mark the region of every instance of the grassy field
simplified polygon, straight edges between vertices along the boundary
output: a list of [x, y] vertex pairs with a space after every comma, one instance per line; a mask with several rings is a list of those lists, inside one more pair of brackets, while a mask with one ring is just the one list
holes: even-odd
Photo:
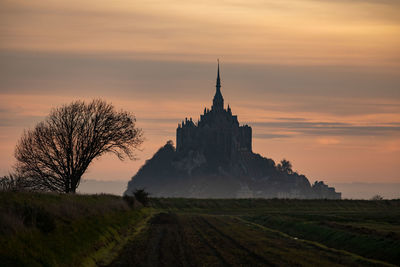
[[150, 207], [131, 206], [120, 197], [108, 195], [70, 195], [15, 193], [0, 193], [0, 266], [223, 266], [381, 266], [400, 265], [400, 200], [380, 201], [330, 200], [282, 200], [242, 199], [238, 200], [208, 199], [151, 199]]
[[0, 192], [0, 266], [90, 266], [103, 265], [109, 263], [126, 243], [139, 230], [151, 213], [149, 209], [129, 206], [121, 197], [109, 195], [68, 195]]

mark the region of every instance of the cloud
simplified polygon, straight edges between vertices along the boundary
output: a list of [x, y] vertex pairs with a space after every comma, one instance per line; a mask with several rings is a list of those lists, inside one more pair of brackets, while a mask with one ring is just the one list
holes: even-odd
[[[294, 134], [299, 135], [335, 136], [394, 136], [400, 134], [400, 123], [394, 122], [389, 124], [379, 125], [362, 125], [340, 122], [318, 122], [296, 121], [287, 120], [289, 121], [248, 122], [248, 124], [262, 131], [288, 131]], [[326, 141], [331, 139], [320, 139]]]
[[254, 133], [253, 136], [253, 138], [260, 139], [275, 139], [288, 138], [293, 137], [293, 135], [283, 134], [264, 134]]
[[205, 1], [170, 1], [166, 2], [154, 1], [120, 1], [112, 4], [108, 1], [54, 1], [41, 0], [37, 1], [2, 1], [0, 12], [1, 22], [0, 27], [1, 40], [0, 47], [6, 50], [23, 51], [98, 53], [108, 54], [118, 52], [140, 55], [148, 59], [159, 59], [205, 61], [213, 60], [219, 55], [236, 62], [257, 63], [269, 63], [293, 65], [330, 65], [335, 64], [365, 66], [398, 66], [398, 49], [399, 5], [389, 2], [384, 5], [377, 1], [365, 3], [358, 1], [316, 1], [312, 0], [292, 1]]
[[24, 125], [28, 125], [26, 126], [32, 125], [33, 122], [35, 122], [39, 121], [43, 119], [43, 116], [29, 115], [21, 113], [21, 110], [18, 111], [17, 109], [13, 108], [2, 108], [0, 111], [0, 127], [20, 127]]
[[317, 138], [317, 143], [324, 145], [335, 145], [341, 143], [341, 141], [340, 140], [336, 138], [331, 138], [333, 137], [329, 138], [326, 137], [322, 138]]
[[287, 117], [278, 117], [274, 120], [281, 121], [305, 121], [308, 119], [304, 118], [299, 118], [293, 117], [295, 118]]
[[[179, 99], [183, 102], [189, 99], [201, 99], [207, 102], [212, 96], [215, 84], [215, 58], [206, 63], [157, 60], [147, 60], [129, 57], [129, 54], [110, 55], [100, 54], [87, 55], [72, 53], [4, 52], [0, 52], [0, 92], [68, 95], [73, 94], [79, 96], [83, 95], [136, 97], [169, 98]], [[313, 110], [344, 114], [359, 112], [368, 113], [395, 111], [399, 112], [399, 102], [395, 100], [400, 98], [400, 75], [389, 72], [383, 72], [378, 68], [351, 68], [340, 66], [322, 66], [318, 67], [302, 66], [289, 66], [262, 64], [248, 64], [232, 63], [221, 61], [223, 93], [227, 101], [237, 103], [244, 101], [243, 105], [250, 105], [260, 109]]]
[[150, 118], [142, 117], [140, 120], [147, 123], [162, 124], [171, 124], [171, 123], [175, 124], [180, 122], [184, 119], [180, 118]]

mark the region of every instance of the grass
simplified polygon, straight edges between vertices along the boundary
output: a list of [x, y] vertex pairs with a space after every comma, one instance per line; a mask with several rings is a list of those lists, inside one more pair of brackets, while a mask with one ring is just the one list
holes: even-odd
[[151, 205], [156, 208], [182, 212], [194, 212], [219, 213], [223, 212], [233, 214], [237, 213], [246, 214], [265, 212], [276, 212], [281, 213], [286, 211], [290, 212], [305, 213], [303, 212], [322, 214], [328, 214], [333, 212], [350, 213], [356, 216], [365, 212], [373, 216], [379, 213], [386, 212], [390, 216], [395, 212], [396, 214], [400, 213], [400, 200], [387, 200], [379, 201], [357, 200], [308, 200], [286, 199], [196, 199], [174, 198], [156, 198], [151, 200]]
[[73, 195], [18, 193], [0, 193], [0, 266], [7, 266], [153, 266], [157, 265], [174, 266], [225, 266], [240, 265], [263, 266], [267, 265], [379, 266], [400, 265], [400, 200], [382, 201], [335, 200], [237, 199], [194, 199], [164, 198], [150, 199], [149, 207], [139, 207], [135, 201], [111, 195]]
[[299, 238], [318, 242], [330, 247], [348, 251], [366, 257], [385, 261], [396, 264], [400, 262], [400, 239], [391, 237], [387, 235], [382, 235], [377, 232], [371, 231], [360, 231], [356, 228], [350, 227], [340, 227], [341, 225], [333, 222], [332, 220], [328, 221], [314, 216], [312, 220], [300, 219], [298, 217], [289, 215], [285, 216], [261, 215], [259, 216], [245, 216], [244, 219], [265, 226], [278, 230]]
[[120, 197], [109, 195], [68, 195], [50, 194], [16, 193], [9, 192], [0, 194], [0, 230], [0, 262], [6, 266], [64, 266], [79, 265], [84, 262], [88, 265], [94, 265], [98, 262], [107, 262], [111, 256], [114, 247], [123, 243], [136, 224], [140, 222], [150, 213], [150, 209], [133, 209]]

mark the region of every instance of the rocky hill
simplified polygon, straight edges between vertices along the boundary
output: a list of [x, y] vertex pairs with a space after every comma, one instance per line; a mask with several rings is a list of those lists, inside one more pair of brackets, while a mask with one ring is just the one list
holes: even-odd
[[134, 190], [144, 188], [155, 197], [177, 197], [200, 198], [292, 198], [309, 199], [313, 198], [340, 199], [342, 194], [335, 192], [334, 188], [329, 187], [322, 182], [317, 182], [312, 186], [306, 177], [290, 170], [282, 170], [273, 160], [248, 151], [238, 153], [233, 159], [217, 158], [208, 156], [197, 150], [192, 150], [178, 153], [170, 140], [166, 145], [159, 149], [150, 160], [146, 162], [128, 184], [125, 194], [131, 195]]

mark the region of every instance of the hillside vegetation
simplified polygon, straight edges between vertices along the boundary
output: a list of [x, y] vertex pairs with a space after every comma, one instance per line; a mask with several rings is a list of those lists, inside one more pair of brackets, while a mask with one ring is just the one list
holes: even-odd
[[216, 148], [207, 142], [198, 144], [200, 147], [195, 148], [184, 151], [176, 150], [173, 144], [170, 140], [162, 147], [141, 167], [128, 184], [125, 194], [130, 195], [137, 189], [144, 188], [155, 197], [214, 198], [282, 198], [305, 199], [341, 199], [341, 194], [321, 181], [311, 185], [307, 177], [292, 170], [292, 166], [289, 161], [283, 160], [278, 165], [271, 159], [249, 151], [236, 151], [227, 156], [223, 151], [212, 151]]

